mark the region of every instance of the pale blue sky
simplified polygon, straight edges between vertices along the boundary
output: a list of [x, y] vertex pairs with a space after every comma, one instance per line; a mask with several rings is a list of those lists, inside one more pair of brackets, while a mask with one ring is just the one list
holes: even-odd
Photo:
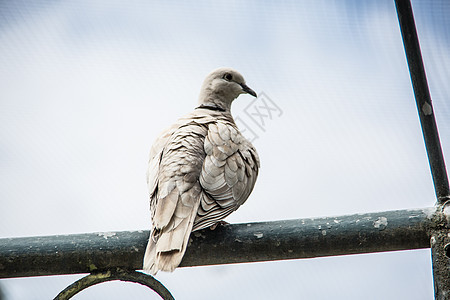
[[[0, 189], [2, 204], [0, 215], [0, 237], [7, 237], [150, 229], [145, 171], [150, 146], [161, 130], [195, 107], [201, 83], [210, 70], [228, 65], [239, 70], [256, 93], [264, 92], [284, 113], [266, 122], [262, 131], [243, 111], [252, 99], [244, 94], [234, 103], [233, 113], [251, 127], [258, 136], [254, 143], [261, 157], [262, 166], [255, 189], [246, 204], [226, 220], [232, 223], [339, 215], [432, 206], [435, 200], [433, 188], [393, 1], [235, 1], [198, 2], [194, 5], [176, 1], [4, 1], [0, 2]], [[330, 299], [433, 299], [430, 250], [402, 252], [290, 261], [179, 269], [172, 274], [158, 274], [158, 278], [180, 299]], [[412, 1], [444, 153], [450, 150], [450, 4], [445, 1]], [[0, 283], [9, 299], [49, 299], [82, 275], [4, 280]], [[145, 288], [130, 284], [113, 283], [87, 290], [76, 298], [139, 299], [152, 294]]]

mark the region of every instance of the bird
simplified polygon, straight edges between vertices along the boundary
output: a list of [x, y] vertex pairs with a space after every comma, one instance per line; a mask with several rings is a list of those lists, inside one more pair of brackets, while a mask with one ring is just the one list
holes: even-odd
[[205, 78], [200, 91], [198, 105], [192, 112], [181, 118], [161, 133], [151, 147], [147, 175], [147, 180], [150, 198], [151, 226], [150, 235], [144, 256], [143, 271], [155, 276], [158, 271], [172, 272], [181, 262], [186, 250], [191, 232], [210, 227], [212, 229], [245, 202], [254, 188], [260, 166], [260, 160], [255, 148], [240, 132], [231, 114], [231, 104], [240, 94], [248, 94], [257, 98], [256, 92], [247, 86], [243, 76], [233, 68], [220, 68], [213, 71]]

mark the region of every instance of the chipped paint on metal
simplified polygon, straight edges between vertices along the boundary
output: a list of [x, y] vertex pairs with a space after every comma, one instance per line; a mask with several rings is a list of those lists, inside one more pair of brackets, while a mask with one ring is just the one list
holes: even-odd
[[388, 222], [386, 217], [378, 217], [377, 220], [376, 220], [373, 222], [373, 226], [376, 228], [383, 229], [388, 226]]
[[436, 240], [435, 236], [432, 236], [430, 240], [431, 246], [434, 246], [436, 244]]
[[111, 237], [116, 236], [116, 233], [114, 232], [100, 232], [99, 231], [98, 236], [104, 237], [103, 238], [107, 239]]
[[263, 237], [263, 233], [259, 232], [257, 232], [253, 234], [257, 239], [259, 239]]
[[432, 108], [430, 104], [426, 102], [425, 102], [422, 107], [422, 110], [423, 114], [427, 116], [432, 114]]

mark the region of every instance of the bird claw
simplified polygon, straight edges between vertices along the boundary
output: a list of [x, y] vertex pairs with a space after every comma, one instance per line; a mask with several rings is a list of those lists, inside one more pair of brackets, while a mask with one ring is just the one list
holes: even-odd
[[221, 225], [219, 226], [225, 226], [231, 224], [227, 222], [222, 220], [223, 221], [220, 221], [211, 226], [210, 225], [210, 230], [214, 230], [218, 227], [217, 226]]

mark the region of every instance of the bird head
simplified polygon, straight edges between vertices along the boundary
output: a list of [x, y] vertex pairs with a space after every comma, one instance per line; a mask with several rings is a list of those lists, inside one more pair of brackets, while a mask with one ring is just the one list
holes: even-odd
[[243, 77], [240, 73], [233, 69], [229, 68], [219, 68], [209, 74], [204, 81], [201, 90], [199, 100], [199, 104], [212, 104], [229, 110], [234, 99], [235, 99], [241, 94], [249, 94], [257, 98], [257, 94], [252, 89], [247, 86]]

